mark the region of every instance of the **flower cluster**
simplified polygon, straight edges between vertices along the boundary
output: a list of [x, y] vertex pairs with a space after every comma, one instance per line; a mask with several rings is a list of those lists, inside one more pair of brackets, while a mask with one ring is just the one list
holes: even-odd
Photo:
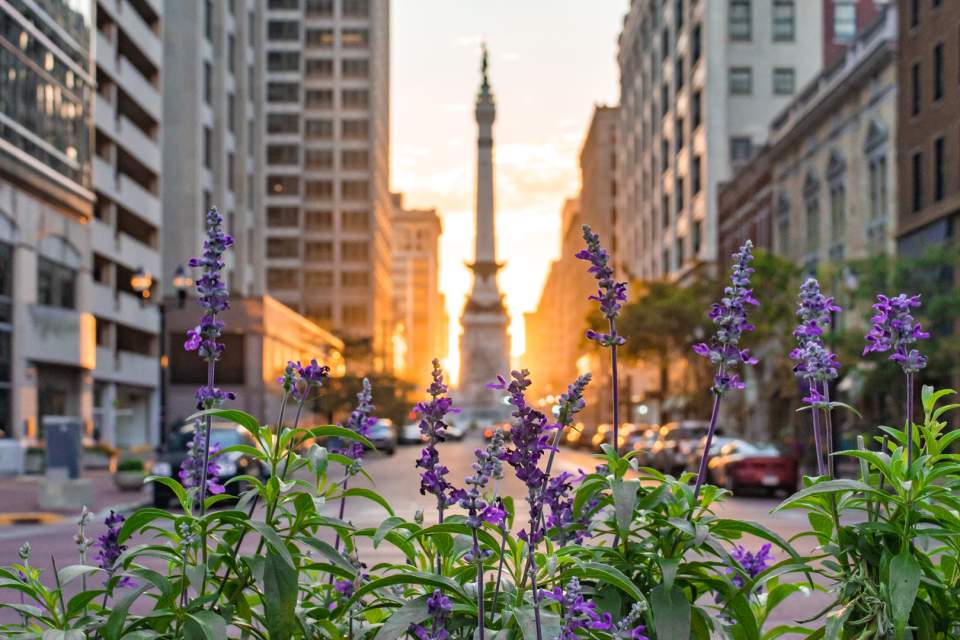
[[475, 475], [467, 477], [464, 482], [469, 488], [465, 491], [459, 491], [460, 498], [459, 505], [468, 511], [467, 525], [477, 530], [484, 520], [496, 526], [502, 526], [506, 513], [498, 504], [489, 504], [484, 500], [483, 491], [490, 480], [495, 477], [501, 468], [499, 457], [503, 449], [503, 433], [498, 429], [485, 449], [476, 449], [475, 454], [476, 461], [471, 465]]
[[540, 592], [541, 598], [547, 598], [553, 600], [561, 605], [563, 613], [562, 627], [558, 639], [563, 640], [575, 640], [579, 637], [577, 631], [581, 629], [602, 630], [609, 630], [613, 627], [611, 614], [607, 612], [600, 614], [597, 610], [595, 603], [584, 596], [578, 579], [574, 577], [570, 579], [565, 589], [558, 585], [551, 591], [544, 590]]
[[891, 298], [884, 295], [877, 295], [877, 301], [873, 306], [876, 313], [871, 320], [871, 328], [866, 337], [867, 345], [862, 353], [894, 351], [888, 358], [900, 364], [905, 374], [915, 374], [926, 366], [927, 358], [911, 345], [930, 336], [912, 316], [911, 309], [921, 307], [920, 295], [909, 296], [902, 294]]
[[[372, 388], [368, 379], [364, 378], [362, 382], [362, 389], [357, 395], [357, 403], [346, 423], [342, 426], [364, 437], [368, 435], [371, 427], [376, 423], [377, 418], [371, 415], [374, 408], [372, 401]], [[355, 441], [351, 441], [336, 448], [336, 453], [340, 453], [354, 462], [348, 471], [348, 475], [355, 475], [358, 471], [365, 451], [364, 444]]]
[[544, 506], [549, 507], [549, 513], [546, 517], [546, 528], [553, 539], [557, 540], [562, 544], [573, 542], [579, 545], [589, 536], [588, 527], [591, 515], [598, 502], [597, 497], [591, 500], [576, 517], [573, 512], [574, 500], [573, 490], [574, 484], [580, 482], [584, 477], [583, 473], [578, 477], [566, 471], [550, 478], [544, 491], [543, 500]]
[[282, 385], [284, 392], [290, 393], [296, 401], [304, 403], [312, 390], [320, 387], [329, 375], [330, 370], [328, 366], [319, 364], [316, 359], [312, 359], [309, 364], [304, 365], [299, 361], [288, 361], [282, 376], [276, 381]]
[[[542, 504], [541, 495], [546, 475], [539, 467], [540, 460], [545, 452], [555, 449], [549, 441], [550, 431], [557, 428], [557, 425], [551, 425], [544, 414], [528, 406], [524, 394], [531, 383], [528, 370], [519, 371], [512, 371], [509, 383], [503, 376], [498, 376], [498, 381], [487, 385], [490, 389], [503, 390], [509, 393], [508, 402], [515, 408], [512, 413], [513, 419], [509, 435], [512, 446], [504, 450], [499, 457], [514, 468], [517, 478], [527, 485], [531, 523], [541, 523]], [[518, 535], [523, 539], [535, 544], [542, 539], [543, 533], [542, 525], [533, 527], [529, 541], [526, 531]]]
[[203, 481], [204, 460], [206, 459], [206, 493], [212, 495], [224, 494], [225, 489], [219, 482], [220, 465], [215, 460], [220, 451], [220, 446], [217, 442], [210, 445], [205, 459], [206, 439], [204, 430], [197, 426], [193, 439], [187, 445], [187, 456], [181, 465], [178, 475], [183, 486], [187, 488], [199, 486]]
[[440, 361], [434, 358], [432, 375], [433, 380], [427, 391], [431, 397], [431, 401], [418, 403], [414, 410], [421, 417], [419, 425], [421, 433], [427, 437], [427, 443], [415, 465], [423, 470], [421, 474], [420, 495], [430, 494], [436, 497], [438, 511], [442, 514], [447, 507], [453, 504], [462, 496], [445, 477], [449, 470], [446, 466], [440, 464], [439, 455], [436, 445], [446, 440], [446, 415], [458, 412], [453, 406], [452, 399], [447, 396], [448, 388], [444, 382]]
[[621, 640], [650, 640], [646, 634], [646, 628], [640, 621], [646, 609], [645, 604], [641, 602], [635, 602], [631, 608], [630, 612], [616, 624], [611, 633], [612, 637]]
[[[99, 536], [95, 546], [100, 549], [96, 558], [100, 567], [106, 571], [111, 578], [120, 567], [115, 564], [127, 547], [119, 542], [119, 535], [122, 524], [125, 520], [124, 516], [111, 510], [105, 521], [107, 528], [106, 532]], [[128, 587], [135, 586], [135, 583], [129, 576], [124, 576], [117, 583], [117, 587]]]
[[427, 609], [430, 621], [429, 628], [423, 625], [417, 624], [411, 625], [409, 633], [419, 640], [448, 640], [451, 636], [445, 629], [447, 621], [453, 608], [450, 600], [438, 587], [427, 600]]
[[770, 543], [765, 543], [756, 554], [749, 551], [741, 545], [737, 545], [731, 554], [731, 558], [739, 565], [727, 569], [727, 574], [733, 576], [731, 580], [737, 587], [741, 588], [745, 585], [744, 573], [748, 579], [753, 579], [765, 570], [773, 559]]
[[561, 429], [572, 424], [574, 416], [585, 407], [584, 394], [585, 389], [592, 379], [591, 373], [585, 373], [577, 378], [574, 382], [569, 385], [567, 391], [560, 396], [558, 403], [554, 410], [555, 416]]
[[[208, 367], [212, 369], [213, 365], [221, 356], [223, 345], [218, 342], [225, 324], [216, 317], [219, 313], [229, 308], [227, 289], [221, 275], [224, 267], [223, 253], [234, 243], [234, 239], [223, 231], [223, 217], [215, 207], [209, 210], [206, 215], [207, 235], [201, 257], [190, 259], [189, 266], [202, 269], [202, 275], [196, 281], [199, 304], [206, 310], [199, 324], [188, 332], [184, 348], [189, 351], [197, 351], [199, 356], [208, 362]], [[217, 388], [213, 385], [212, 375], [208, 375], [207, 385], [199, 388], [196, 393], [199, 409], [207, 409], [217, 407], [225, 400], [234, 398], [233, 394]]]
[[818, 281], [814, 278], [808, 278], [801, 287], [797, 315], [800, 321], [793, 333], [798, 345], [788, 355], [797, 363], [793, 369], [797, 376], [806, 380], [809, 384], [809, 396], [803, 400], [815, 405], [821, 404], [824, 400], [816, 384], [837, 378], [839, 371], [839, 362], [836, 355], [826, 348], [823, 338], [824, 328], [831, 322], [831, 314], [842, 310], [834, 302], [833, 298], [825, 296], [822, 292]]
[[591, 330], [587, 332], [586, 337], [604, 346], [616, 346], [624, 344], [624, 338], [616, 333], [614, 321], [626, 299], [627, 283], [615, 281], [613, 268], [609, 265], [609, 253], [601, 246], [599, 235], [593, 231], [588, 225], [583, 225], [583, 237], [587, 247], [576, 254], [576, 258], [590, 262], [589, 272], [594, 276], [598, 283], [598, 292], [589, 298], [598, 302], [602, 314], [610, 323], [610, 333], [604, 333]]
[[733, 254], [734, 264], [732, 268], [731, 285], [726, 287], [721, 301], [712, 305], [708, 316], [717, 327], [716, 331], [710, 343], [700, 343], [694, 346], [694, 350], [697, 354], [707, 358], [718, 367], [713, 389], [714, 393], [721, 395], [731, 388], [741, 389], [745, 386], [736, 373], [730, 372], [729, 368], [742, 364], [751, 365], [756, 363], [756, 359], [751, 356], [749, 350], [740, 348], [739, 344], [743, 334], [753, 330], [754, 326], [747, 319], [748, 306], [757, 306], [758, 302], [753, 296], [749, 278], [754, 271], [750, 264], [752, 260], [752, 242], [748, 239], [737, 253]]

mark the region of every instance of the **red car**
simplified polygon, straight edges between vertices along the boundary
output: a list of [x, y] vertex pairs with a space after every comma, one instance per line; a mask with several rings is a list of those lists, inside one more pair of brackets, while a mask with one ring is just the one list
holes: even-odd
[[739, 439], [732, 439], [722, 445], [709, 462], [709, 477], [712, 482], [729, 490], [735, 494], [747, 489], [756, 489], [772, 493], [783, 491], [790, 494], [796, 491], [798, 482], [798, 463], [795, 458], [784, 455], [774, 447], [769, 445], [755, 445]]

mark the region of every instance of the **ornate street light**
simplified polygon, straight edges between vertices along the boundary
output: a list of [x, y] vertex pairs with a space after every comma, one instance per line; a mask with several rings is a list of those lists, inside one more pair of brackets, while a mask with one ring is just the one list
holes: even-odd
[[130, 282], [132, 288], [141, 298], [142, 302], [150, 297], [154, 280], [152, 275], [142, 267], [138, 267], [131, 277]]
[[185, 302], [188, 290], [194, 285], [193, 280], [185, 269], [182, 264], [177, 266], [173, 277], [172, 284], [177, 294], [178, 303], [178, 307], [183, 307]]

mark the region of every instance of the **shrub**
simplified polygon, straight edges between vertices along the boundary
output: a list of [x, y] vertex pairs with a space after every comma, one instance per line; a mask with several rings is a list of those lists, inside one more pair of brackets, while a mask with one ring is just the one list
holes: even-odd
[[137, 471], [141, 472], [145, 470], [145, 465], [143, 460], [135, 458], [129, 458], [118, 461], [116, 468], [116, 472], [128, 472]]

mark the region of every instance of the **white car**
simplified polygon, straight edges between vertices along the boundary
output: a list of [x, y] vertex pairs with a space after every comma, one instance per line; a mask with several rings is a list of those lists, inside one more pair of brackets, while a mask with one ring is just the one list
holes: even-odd
[[420, 444], [425, 442], [426, 438], [421, 432], [419, 422], [409, 423], [402, 427], [398, 436], [399, 443], [404, 444]]

